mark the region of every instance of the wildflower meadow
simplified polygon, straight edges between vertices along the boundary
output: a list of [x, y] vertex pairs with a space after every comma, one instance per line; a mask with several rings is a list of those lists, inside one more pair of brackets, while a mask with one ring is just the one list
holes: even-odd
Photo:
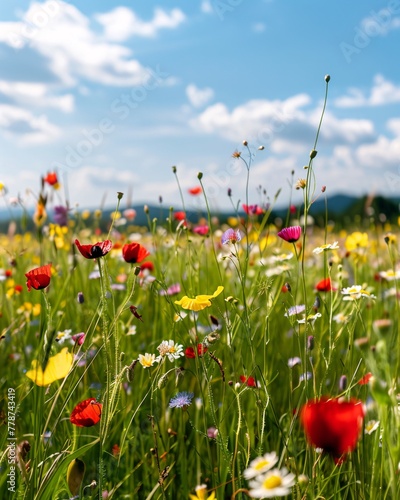
[[[270, 216], [280, 193], [268, 204], [254, 199], [247, 186], [258, 155], [270, 154], [263, 146], [254, 147], [246, 141], [232, 156], [246, 167], [245, 200], [236, 203], [234, 193], [228, 192], [235, 215], [222, 222], [210, 209], [201, 171], [189, 193], [181, 189], [178, 168], [171, 168], [181, 197], [179, 211], [171, 209], [161, 217], [146, 207], [147, 227], [136, 226], [133, 208], [124, 206], [124, 192], [115, 194], [115, 210], [106, 225], [98, 212], [88, 213], [69, 207], [56, 171], [43, 174], [34, 217], [34, 229], [22, 231], [11, 221], [8, 232], [0, 235], [1, 426], [0, 499], [185, 499], [198, 500], [262, 498], [319, 499], [399, 499], [400, 483], [399, 406], [400, 345], [399, 326], [399, 265], [398, 226], [365, 218], [350, 228], [337, 230], [327, 211], [323, 227], [313, 226], [309, 213], [315, 200], [326, 196], [323, 184], [323, 166], [318, 165], [318, 129], [303, 171], [305, 176], [292, 186], [303, 193], [303, 205], [294, 208], [287, 199], [287, 217], [279, 220]], [[206, 210], [197, 220], [188, 220], [185, 207], [187, 196], [202, 196]], [[326, 92], [319, 127], [323, 126], [330, 76], [325, 77]]]

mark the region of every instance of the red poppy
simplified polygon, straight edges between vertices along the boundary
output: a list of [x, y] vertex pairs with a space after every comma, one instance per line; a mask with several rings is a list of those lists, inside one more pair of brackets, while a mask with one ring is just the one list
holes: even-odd
[[27, 280], [26, 284], [29, 292], [33, 288], [37, 290], [44, 289], [49, 285], [51, 277], [51, 269], [52, 263], [34, 269], [25, 274]]
[[[194, 348], [190, 346], [185, 349], [185, 356], [190, 359], [194, 359], [196, 357], [196, 353]], [[207, 352], [208, 348], [201, 343], [200, 343], [198, 344], [197, 345], [197, 355], [200, 357], [205, 356], [203, 355]]]
[[90, 427], [97, 424], [100, 421], [102, 409], [102, 404], [98, 403], [95, 398], [90, 398], [83, 401], [76, 406], [70, 415], [70, 419], [71, 423], [80, 427]]
[[334, 291], [336, 290], [332, 285], [331, 279], [330, 278], [326, 278], [317, 283], [315, 287], [317, 291], [324, 292]]
[[147, 249], [140, 244], [135, 242], [123, 245], [122, 254], [125, 261], [132, 264], [139, 263], [145, 259], [151, 253]]
[[49, 172], [45, 178], [44, 177], [44, 182], [45, 182], [51, 186], [57, 186], [59, 183], [58, 179], [57, 174], [56, 172]]
[[15, 293], [19, 294], [20, 293], [24, 290], [23, 289], [22, 285], [21, 285], [18, 284], [14, 286], [14, 289]]
[[198, 186], [188, 189], [189, 194], [196, 196], [196, 195], [200, 195], [202, 192], [202, 188], [199, 186]]
[[186, 219], [186, 213], [183, 211], [176, 211], [178, 212], [174, 212], [174, 219], [177, 221], [181, 221]]
[[255, 377], [247, 377], [243, 375], [240, 376], [240, 381], [244, 384], [245, 384], [250, 387], [257, 387], [257, 384], [254, 378]]
[[148, 261], [141, 264], [140, 269], [142, 271], [147, 270], [151, 272], [154, 271], [154, 263], [150, 261]]
[[75, 243], [79, 251], [85, 258], [90, 259], [94, 259], [102, 257], [106, 255], [110, 251], [112, 247], [112, 243], [109, 239], [101, 242], [98, 242], [93, 245], [89, 244], [85, 245], [81, 245], [77, 238]]
[[301, 410], [300, 417], [308, 442], [314, 446], [322, 449], [326, 452], [332, 454], [335, 459], [340, 458], [343, 454], [351, 452], [355, 449], [362, 427], [365, 413], [362, 402], [358, 400], [352, 399], [349, 401], [344, 401], [337, 398], [329, 399], [325, 396], [318, 400], [311, 400], [306, 403]]
[[372, 378], [372, 374], [373, 373], [369, 372], [363, 376], [357, 383], [359, 385], [364, 385], [368, 384], [371, 378]]

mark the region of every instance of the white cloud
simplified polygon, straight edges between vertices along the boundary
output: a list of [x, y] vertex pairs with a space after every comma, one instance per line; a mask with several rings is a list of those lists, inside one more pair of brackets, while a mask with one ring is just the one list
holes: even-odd
[[203, 89], [200, 89], [193, 84], [191, 84], [186, 87], [186, 94], [192, 106], [196, 108], [202, 107], [208, 103], [214, 96], [214, 92], [212, 88], [207, 87]]
[[[311, 98], [305, 94], [299, 94], [282, 101], [252, 100], [238, 106], [231, 111], [222, 102], [211, 105], [190, 122], [193, 128], [197, 131], [213, 134], [218, 134], [223, 137], [236, 142], [245, 139], [252, 143], [258, 143], [268, 147], [276, 153], [281, 152], [283, 146], [297, 145], [300, 152], [304, 146], [310, 147], [319, 123], [321, 111], [320, 106], [306, 112], [303, 108], [310, 104]], [[354, 143], [358, 141], [371, 140], [375, 134], [373, 124], [370, 120], [347, 119], [339, 119], [330, 112], [326, 112], [320, 136], [329, 142]]]
[[384, 136], [379, 136], [376, 141], [370, 144], [364, 144], [358, 147], [355, 152], [355, 158], [360, 164], [372, 169], [376, 169], [377, 173], [381, 169], [397, 166], [399, 165], [400, 151], [400, 137], [396, 137], [395, 139], [389, 139]]
[[120, 6], [109, 12], [102, 14], [97, 14], [94, 18], [103, 26], [106, 39], [112, 41], [123, 41], [132, 36], [153, 37], [162, 29], [173, 29], [179, 26], [186, 18], [185, 14], [179, 9], [172, 9], [169, 13], [160, 8], [155, 8], [153, 19], [147, 22], [140, 19], [130, 8]]
[[355, 88], [349, 88], [348, 95], [340, 97], [335, 100], [335, 104], [337, 107], [348, 108], [357, 107], [378, 106], [400, 102], [400, 87], [385, 79], [382, 75], [379, 74], [374, 77], [374, 83], [368, 96], [362, 90]]
[[268, 134], [272, 135], [285, 128], [287, 123], [296, 119], [300, 119], [304, 114], [301, 108], [310, 103], [310, 97], [305, 94], [299, 94], [283, 101], [251, 100], [237, 107], [230, 111], [224, 103], [217, 103], [207, 108], [199, 115], [191, 121], [191, 124], [196, 130], [208, 133], [217, 133], [230, 140], [237, 141], [241, 138], [262, 137]]
[[13, 105], [0, 104], [0, 128], [6, 137], [17, 141], [25, 145], [31, 145], [42, 144], [50, 142], [59, 136], [61, 132], [59, 128], [48, 121], [47, 117], [43, 115], [37, 116], [33, 115], [30, 111], [24, 109]]
[[42, 83], [36, 82], [13, 82], [4, 80], [0, 80], [0, 93], [22, 104], [43, 107], [48, 107], [55, 108], [68, 113], [73, 111], [74, 107], [74, 98], [72, 94], [58, 95], [47, 95], [50, 91], [48, 86]]
[[[41, 4], [37, 2], [32, 3], [20, 22], [16, 23], [0, 22], [0, 40], [16, 48], [21, 48], [28, 45], [48, 61], [48, 67], [59, 79], [65, 85], [77, 85], [81, 78], [100, 84], [114, 86], [131, 86], [140, 85], [147, 82], [150, 77], [149, 71], [142, 66], [140, 62], [132, 58], [132, 53], [129, 48], [117, 43], [112, 43], [91, 29], [91, 20], [87, 17], [76, 7], [60, 0], [49, 0]], [[153, 18], [152, 26], [177, 22], [180, 14], [175, 13], [171, 18], [159, 11], [157, 22]], [[52, 15], [45, 16], [42, 12], [49, 9], [51, 4], [57, 4], [58, 8]], [[39, 19], [42, 19], [40, 26], [38, 26]]]

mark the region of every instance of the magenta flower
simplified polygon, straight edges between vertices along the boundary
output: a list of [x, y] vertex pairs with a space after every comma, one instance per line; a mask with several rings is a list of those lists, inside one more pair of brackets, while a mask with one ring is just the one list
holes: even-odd
[[230, 228], [224, 232], [221, 239], [221, 243], [223, 244], [240, 242], [242, 238], [242, 235], [239, 229], [235, 230], [231, 228]]
[[301, 235], [301, 227], [299, 226], [291, 226], [286, 228], [285, 228], [278, 232], [277, 235], [284, 240], [290, 243], [294, 243], [298, 241]]
[[209, 229], [208, 225], [200, 225], [193, 228], [193, 232], [197, 234], [202, 236], [206, 236], [208, 234], [209, 230]]

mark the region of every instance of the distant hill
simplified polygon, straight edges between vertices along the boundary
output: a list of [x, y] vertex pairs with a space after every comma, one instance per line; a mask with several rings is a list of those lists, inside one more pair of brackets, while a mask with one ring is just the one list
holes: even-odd
[[[368, 196], [358, 197], [340, 194], [330, 196], [327, 200], [322, 196], [313, 203], [309, 212], [313, 217], [318, 225], [323, 225], [325, 220], [325, 211], [327, 206], [329, 220], [334, 220], [337, 225], [345, 227], [359, 223], [362, 219], [368, 222], [372, 219], [378, 222], [388, 221], [396, 222], [399, 215], [400, 198], [387, 198], [380, 196]], [[163, 224], [170, 213], [169, 208], [158, 205], [148, 205], [148, 216], [144, 210], [144, 204], [131, 207], [136, 211], [136, 217], [133, 224], [139, 226], [148, 226], [148, 217], [152, 220], [156, 218]], [[6, 232], [10, 219], [16, 221], [18, 230], [25, 230], [25, 225], [20, 223], [24, 212], [19, 208], [14, 208], [9, 211], [5, 209], [0, 209], [0, 232]], [[186, 214], [189, 221], [195, 223], [202, 217], [207, 218], [206, 210], [187, 210]], [[288, 208], [278, 208], [271, 213], [270, 220], [272, 221], [277, 217], [286, 220]], [[114, 209], [103, 209], [101, 223], [104, 229], [111, 219], [111, 214]], [[230, 217], [236, 215], [231, 211], [222, 211], [211, 215], [216, 215], [222, 223]], [[25, 213], [26, 225], [26, 229], [31, 230], [33, 226], [32, 218], [33, 212]], [[53, 220], [51, 210], [49, 210], [49, 221]], [[303, 213], [303, 207], [298, 207], [298, 213]], [[175, 207], [175, 211], [181, 210], [179, 207]], [[239, 214], [245, 216], [244, 211]]]

